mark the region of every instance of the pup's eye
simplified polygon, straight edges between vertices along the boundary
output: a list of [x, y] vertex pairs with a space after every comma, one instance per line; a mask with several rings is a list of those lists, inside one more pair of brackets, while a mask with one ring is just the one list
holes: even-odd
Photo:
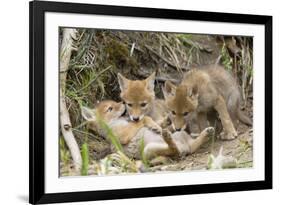
[[174, 111], [171, 112], [173, 113], [171, 114], [176, 115], [176, 112]]
[[132, 104], [131, 103], [127, 103], [128, 106], [131, 107], [132, 107]]
[[107, 109], [107, 112], [111, 112], [113, 109], [114, 108], [110, 107]]
[[147, 104], [148, 103], [141, 103], [141, 107], [145, 107]]
[[188, 115], [188, 112], [184, 112], [183, 115], [186, 116]]

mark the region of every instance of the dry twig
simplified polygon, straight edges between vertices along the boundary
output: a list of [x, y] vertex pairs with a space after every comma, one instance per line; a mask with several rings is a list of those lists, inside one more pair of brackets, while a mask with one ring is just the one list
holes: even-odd
[[80, 150], [77, 143], [72, 131], [72, 125], [71, 125], [69, 113], [66, 105], [65, 98], [65, 86], [66, 82], [67, 72], [69, 65], [71, 54], [73, 50], [73, 40], [76, 39], [76, 31], [75, 29], [71, 29], [65, 28], [63, 31], [63, 38], [60, 50], [60, 122], [62, 134], [67, 145], [70, 151], [74, 164], [76, 171], [79, 171], [81, 167], [82, 163], [82, 159], [81, 157]]

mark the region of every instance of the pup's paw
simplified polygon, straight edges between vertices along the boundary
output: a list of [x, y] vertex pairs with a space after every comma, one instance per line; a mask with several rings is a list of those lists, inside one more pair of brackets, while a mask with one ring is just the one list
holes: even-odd
[[150, 160], [150, 166], [153, 166], [151, 167], [155, 166], [164, 165], [170, 163], [171, 161], [170, 159], [164, 156], [158, 156]]
[[228, 132], [230, 133], [225, 132], [221, 132], [220, 137], [222, 140], [231, 140], [235, 139], [238, 135], [236, 131], [232, 131], [234, 132]]
[[159, 125], [155, 123], [156, 124], [151, 125], [150, 124], [148, 128], [154, 132], [158, 134], [162, 134], [162, 129]]
[[207, 135], [211, 137], [215, 135], [215, 129], [212, 127], [208, 127], [204, 130], [206, 131]]
[[162, 131], [162, 135], [164, 139], [171, 139], [171, 135], [172, 135], [170, 131], [167, 129], [163, 129]]

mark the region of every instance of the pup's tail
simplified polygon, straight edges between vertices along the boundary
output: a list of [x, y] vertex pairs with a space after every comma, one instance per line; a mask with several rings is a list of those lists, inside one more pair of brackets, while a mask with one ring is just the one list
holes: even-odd
[[237, 111], [237, 116], [240, 121], [249, 126], [253, 125], [252, 124], [252, 120], [248, 117], [238, 108]]

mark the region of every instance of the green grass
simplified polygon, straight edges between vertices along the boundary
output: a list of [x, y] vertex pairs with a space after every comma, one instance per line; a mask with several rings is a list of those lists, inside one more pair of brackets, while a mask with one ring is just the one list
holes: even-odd
[[144, 150], [145, 147], [144, 142], [144, 138], [142, 137], [139, 143], [140, 143], [139, 149], [140, 147], [140, 152], [142, 163], [143, 163], [145, 168], [149, 168], [149, 163], [145, 155]]
[[82, 164], [81, 175], [88, 175], [89, 160], [89, 156], [88, 145], [89, 144], [85, 143], [82, 146], [81, 150]]
[[113, 145], [117, 151], [124, 153], [123, 148], [118, 138], [114, 133], [110, 127], [109, 127], [105, 121], [100, 118], [96, 112], [97, 123], [98, 121], [99, 127], [100, 127], [104, 130], [105, 134]]
[[64, 165], [68, 165], [70, 161], [70, 153], [67, 148], [64, 140], [62, 136], [60, 137], [59, 138], [60, 155], [60, 158]]
[[221, 61], [225, 68], [229, 71], [231, 71], [233, 67], [233, 61], [230, 55], [229, 54], [227, 49], [225, 43], [224, 43], [221, 50]]

